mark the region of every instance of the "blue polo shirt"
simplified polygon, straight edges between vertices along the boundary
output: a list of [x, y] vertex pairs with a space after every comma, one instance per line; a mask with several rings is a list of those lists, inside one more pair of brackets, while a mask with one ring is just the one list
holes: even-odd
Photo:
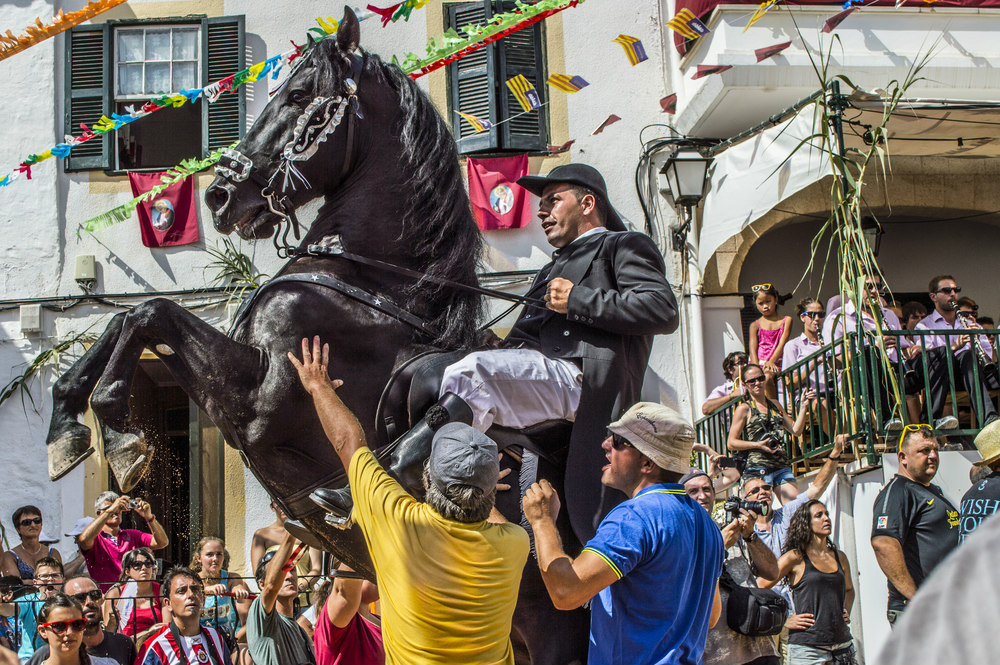
[[619, 579], [601, 591], [592, 602], [588, 665], [699, 665], [702, 661], [714, 595], [724, 556], [722, 535], [706, 510], [687, 495], [682, 485], [664, 483], [645, 488], [634, 497], [618, 505], [602, 521], [595, 536], [584, 549], [599, 557], [611, 567]]

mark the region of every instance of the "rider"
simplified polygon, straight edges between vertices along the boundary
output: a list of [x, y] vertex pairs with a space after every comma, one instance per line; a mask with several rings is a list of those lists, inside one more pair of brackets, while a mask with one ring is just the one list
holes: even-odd
[[[434, 430], [450, 420], [462, 421], [484, 432], [493, 424], [521, 429], [549, 420], [575, 420], [566, 464], [565, 493], [574, 499], [567, 508], [576, 534], [583, 542], [592, 537], [602, 515], [623, 497], [605, 497], [599, 489], [604, 456], [601, 444], [607, 424], [638, 400], [654, 334], [672, 333], [677, 327], [677, 301], [665, 276], [663, 257], [647, 234], [629, 232], [608, 199], [604, 179], [595, 168], [582, 164], [570, 164], [554, 168], [548, 176], [524, 176], [516, 183], [541, 198], [538, 215], [548, 242], [556, 248], [552, 261], [541, 269], [525, 297], [538, 299], [544, 294], [545, 307], [527, 305], [500, 349], [473, 352], [445, 369], [439, 401], [416, 426], [394, 444], [386, 467], [409, 491], [420, 493], [420, 478]], [[320, 489], [311, 496], [324, 508], [342, 513], [349, 503], [349, 492]]]

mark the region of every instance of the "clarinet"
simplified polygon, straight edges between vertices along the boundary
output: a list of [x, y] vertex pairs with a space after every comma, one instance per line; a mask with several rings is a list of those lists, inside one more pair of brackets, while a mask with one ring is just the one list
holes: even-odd
[[[982, 341], [979, 334], [970, 334], [970, 342], [976, 358], [985, 375], [991, 375], [996, 372], [996, 363], [993, 362], [991, 357], [987, 355], [982, 345]], [[959, 310], [956, 305], [956, 313], [966, 327], [971, 329], [980, 328], [976, 322], [972, 313]]]

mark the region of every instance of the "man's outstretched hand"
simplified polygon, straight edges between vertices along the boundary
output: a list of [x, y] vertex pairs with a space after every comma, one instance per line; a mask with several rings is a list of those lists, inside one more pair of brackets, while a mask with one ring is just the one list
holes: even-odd
[[331, 380], [328, 373], [329, 353], [329, 344], [322, 344], [318, 335], [313, 338], [311, 349], [308, 337], [302, 339], [302, 358], [301, 362], [291, 351], [287, 354], [290, 361], [296, 369], [301, 382], [306, 391], [313, 394], [328, 387], [335, 390], [344, 383], [340, 380]]

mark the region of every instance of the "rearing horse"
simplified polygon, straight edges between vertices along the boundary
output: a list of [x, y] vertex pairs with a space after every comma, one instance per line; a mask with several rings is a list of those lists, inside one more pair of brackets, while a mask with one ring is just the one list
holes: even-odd
[[[77, 420], [89, 403], [101, 422], [108, 462], [125, 492], [143, 475], [154, 454], [139, 428], [129, 421], [128, 400], [133, 375], [143, 350], [149, 348], [161, 359], [186, 393], [205, 411], [285, 513], [303, 523], [329, 551], [371, 579], [374, 573], [359, 529], [337, 530], [324, 523], [324, 512], [307, 497], [315, 488], [343, 486], [347, 478], [285, 353], [298, 349], [301, 338], [318, 334], [331, 345], [330, 375], [346, 381], [338, 393], [359, 419], [372, 446], [377, 440], [374, 428], [378, 400], [395, 366], [426, 349], [464, 349], [476, 345], [481, 308], [480, 295], [364, 267], [341, 258], [311, 254], [307, 248], [338, 239], [351, 253], [473, 287], [482, 245], [463, 183], [455, 141], [429, 100], [401, 70], [359, 50], [360, 32], [356, 16], [347, 8], [337, 35], [312, 44], [235, 150], [227, 152], [205, 197], [219, 231], [251, 239], [271, 237], [290, 261], [242, 309], [228, 337], [168, 299], [153, 299], [114, 317], [102, 336], [53, 386], [53, 413], [48, 436], [50, 475], [57, 480], [90, 454], [90, 430]], [[588, 615], [585, 611], [558, 612], [551, 606], [532, 558], [526, 568], [515, 623], [535, 663], [566, 663], [585, 657]], [[324, 202], [298, 247], [280, 244], [279, 233], [299, 232], [294, 209], [322, 195]], [[504, 508], [509, 520], [521, 520], [516, 491]]]

